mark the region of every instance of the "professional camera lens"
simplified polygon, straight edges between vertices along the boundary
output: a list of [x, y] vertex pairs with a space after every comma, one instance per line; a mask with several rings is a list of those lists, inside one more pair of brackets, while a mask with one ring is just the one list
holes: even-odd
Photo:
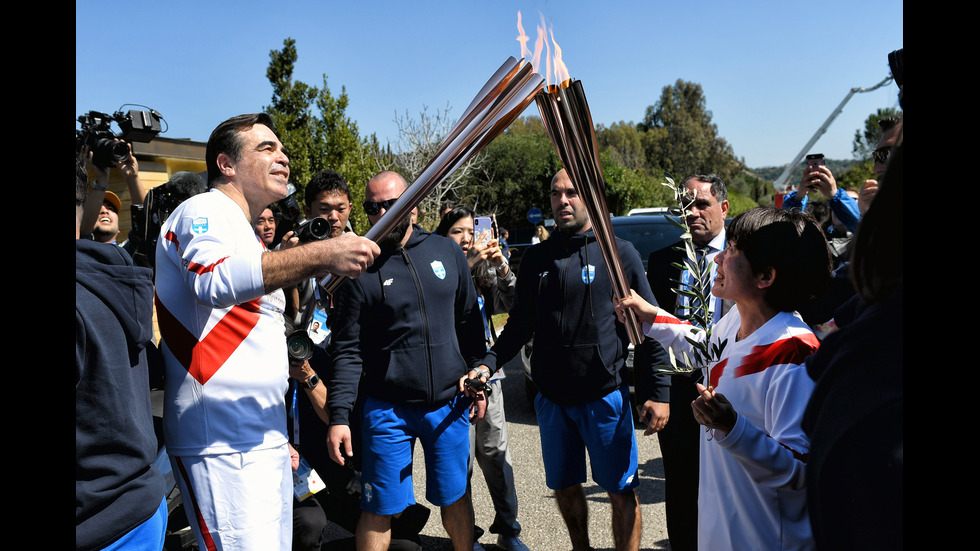
[[302, 223], [296, 230], [296, 234], [301, 242], [317, 241], [325, 239], [329, 236], [331, 229], [328, 221], [319, 217], [315, 217]]
[[312, 357], [314, 344], [308, 335], [305, 330], [300, 330], [293, 333], [287, 337], [287, 349], [290, 360], [303, 361], [307, 360]]
[[93, 149], [93, 164], [101, 169], [107, 168], [119, 163], [125, 162], [129, 156], [129, 145], [125, 142], [115, 140], [115, 139], [103, 138], [99, 140]]

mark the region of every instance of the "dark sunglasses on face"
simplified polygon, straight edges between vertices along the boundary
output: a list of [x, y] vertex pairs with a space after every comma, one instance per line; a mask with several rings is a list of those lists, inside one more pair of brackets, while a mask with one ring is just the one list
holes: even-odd
[[390, 210], [397, 200], [399, 198], [393, 198], [381, 202], [365, 201], [362, 204], [365, 213], [372, 216], [380, 213], [381, 209]]
[[890, 146], [886, 146], [874, 150], [872, 154], [874, 161], [878, 163], [885, 164], [889, 156], [891, 148]]

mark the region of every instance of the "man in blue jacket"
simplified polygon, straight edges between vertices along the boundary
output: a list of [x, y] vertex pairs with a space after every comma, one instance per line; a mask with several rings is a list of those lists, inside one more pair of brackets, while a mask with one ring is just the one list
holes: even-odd
[[[418, 438], [426, 456], [427, 500], [441, 508], [443, 523], [456, 549], [473, 549], [474, 516], [470, 495], [466, 492], [469, 449], [469, 398], [457, 392], [458, 381], [479, 362], [486, 349], [482, 317], [466, 258], [455, 241], [427, 232], [407, 218], [379, 241], [381, 254], [362, 277], [344, 283], [334, 295], [333, 370], [328, 379], [328, 408], [331, 422], [327, 444], [332, 459], [342, 465], [352, 456], [351, 431], [352, 417], [360, 412], [362, 460], [362, 511], [355, 534], [358, 550], [387, 549], [391, 534], [391, 516], [415, 503], [412, 477], [412, 445]], [[408, 187], [404, 177], [386, 170], [368, 181], [363, 205], [371, 223], [376, 224]]]
[[[547, 240], [530, 247], [522, 258], [514, 304], [502, 334], [482, 362], [491, 373], [511, 359], [533, 335], [532, 377], [540, 392], [535, 401], [548, 488], [554, 489], [557, 504], [564, 519], [575, 551], [589, 550], [587, 506], [582, 485], [586, 479], [585, 453], [587, 449], [595, 482], [608, 492], [612, 507], [613, 533], [617, 550], [638, 550], [641, 530], [641, 513], [634, 489], [638, 484], [637, 447], [631, 409], [626, 362], [629, 340], [625, 326], [616, 320], [613, 288], [585, 206], [565, 170], [557, 172], [551, 183], [551, 202], [557, 231]], [[660, 345], [649, 340], [636, 347], [637, 402], [641, 420], [648, 424], [647, 435], [662, 429], [669, 415], [669, 381], [666, 375], [654, 375], [650, 367], [670, 362]], [[631, 288], [649, 300], [654, 300], [637, 250], [627, 241], [616, 239], [622, 266]], [[473, 371], [469, 377], [483, 377], [486, 372]]]

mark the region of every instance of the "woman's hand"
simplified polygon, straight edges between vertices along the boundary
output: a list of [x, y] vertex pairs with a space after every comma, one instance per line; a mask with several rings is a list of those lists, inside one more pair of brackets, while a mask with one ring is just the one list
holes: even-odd
[[626, 310], [629, 309], [633, 310], [639, 322], [653, 323], [659, 312], [659, 308], [649, 303], [637, 294], [635, 290], [631, 289], [630, 295], [614, 305], [618, 319], [622, 323], [626, 323]]
[[696, 385], [700, 395], [692, 404], [694, 416], [698, 423], [716, 431], [723, 432], [722, 436], [727, 435], [734, 427], [737, 417], [737, 412], [724, 395], [716, 392], [714, 388], [710, 386], [706, 388], [698, 382]]

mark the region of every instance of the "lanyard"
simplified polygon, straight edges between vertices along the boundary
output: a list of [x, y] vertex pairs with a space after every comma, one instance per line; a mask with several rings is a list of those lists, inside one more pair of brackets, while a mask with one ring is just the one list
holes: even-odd
[[298, 391], [299, 393], [298, 382], [294, 379], [290, 379], [290, 387], [292, 395], [290, 410], [290, 415], [293, 426], [293, 444], [297, 446], [300, 445], [300, 430], [298, 406]]

